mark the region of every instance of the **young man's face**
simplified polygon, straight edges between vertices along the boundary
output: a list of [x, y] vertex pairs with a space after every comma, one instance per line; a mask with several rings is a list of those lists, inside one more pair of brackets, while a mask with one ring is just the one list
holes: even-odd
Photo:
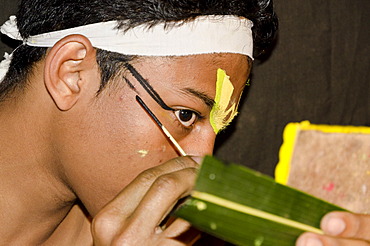
[[76, 113], [76, 118], [65, 136], [64, 151], [64, 167], [66, 177], [74, 190], [90, 212], [94, 214], [105, 204], [110, 200], [142, 171], [178, 156], [178, 154], [161, 130], [137, 102], [134, 96], [138, 94], [178, 142], [188, 155], [201, 156], [212, 153], [216, 134], [210, 123], [210, 112], [212, 107], [207, 104], [207, 98], [215, 100], [217, 73], [218, 68], [223, 69], [230, 78], [234, 91], [230, 99], [230, 104], [237, 103], [249, 75], [249, 67], [246, 56], [237, 54], [206, 54], [172, 58], [165, 58], [161, 57], [140, 59], [131, 63], [136, 70], [147, 80], [165, 103], [176, 111], [165, 110], [161, 107], [129, 72], [125, 72], [126, 77], [135, 89], [130, 88], [125, 80], [120, 76], [96, 98], [91, 98], [91, 102], [87, 106]]

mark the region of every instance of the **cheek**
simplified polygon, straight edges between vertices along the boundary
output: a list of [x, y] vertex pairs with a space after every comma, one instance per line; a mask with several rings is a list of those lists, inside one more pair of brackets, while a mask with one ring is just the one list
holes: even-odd
[[190, 135], [180, 143], [183, 148], [186, 149], [187, 154], [191, 156], [197, 156], [212, 155], [216, 136], [210, 124], [206, 122], [204, 122], [204, 123], [195, 127]]
[[[126, 104], [111, 100], [110, 103], [103, 104], [92, 108], [88, 111], [80, 122], [79, 132], [75, 136], [74, 145], [66, 145], [65, 153], [69, 157], [66, 158], [66, 172], [72, 187], [89, 211], [94, 214], [135, 178], [138, 174], [147, 169], [158, 165], [177, 156], [177, 155], [161, 131], [145, 113], [138, 107], [135, 108], [135, 101], [126, 100]], [[134, 105], [130, 110], [126, 105]]]

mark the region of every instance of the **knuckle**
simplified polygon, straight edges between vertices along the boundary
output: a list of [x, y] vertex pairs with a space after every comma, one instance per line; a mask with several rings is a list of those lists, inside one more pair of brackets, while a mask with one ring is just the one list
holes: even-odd
[[176, 158], [172, 160], [176, 163], [173, 163], [181, 169], [187, 168], [188, 167], [190, 162], [186, 160], [188, 159], [184, 158]]
[[351, 213], [347, 214], [348, 218], [349, 229], [347, 233], [349, 237], [353, 237], [354, 238], [370, 240], [370, 233], [369, 235], [370, 228], [370, 216], [368, 215], [354, 214], [349, 214]]
[[199, 167], [199, 164], [194, 161], [191, 157], [187, 156], [185, 157], [177, 157], [166, 162], [165, 165], [165, 166], [170, 167], [169, 169], [173, 171], [180, 170], [188, 168], [194, 168]]
[[154, 245], [150, 242], [154, 239], [149, 236], [151, 235], [143, 235], [141, 232], [142, 228], [138, 228], [134, 226], [130, 226], [122, 230], [119, 234], [114, 237], [112, 241], [109, 245], [116, 246], [132, 246], [143, 245], [141, 246], [150, 245]]
[[128, 235], [129, 234], [123, 233], [113, 239], [110, 245], [113, 246], [124, 246], [122, 245], [128, 246], [135, 245], [134, 238], [133, 238]]
[[178, 184], [179, 180], [178, 179], [175, 175], [171, 174], [166, 174], [161, 176], [160, 176], [155, 182], [153, 186], [156, 189], [160, 191], [165, 190], [167, 190], [171, 188], [176, 188]]
[[92, 224], [92, 229], [91, 229], [94, 241], [94, 245], [100, 245], [123, 246], [123, 245], [128, 246], [144, 245], [139, 240], [143, 240], [143, 237], [139, 237], [140, 231], [142, 228], [138, 226], [134, 223], [130, 223], [129, 219], [125, 220], [117, 220], [118, 215], [109, 211], [100, 213], [93, 219]]
[[199, 164], [194, 161], [194, 160], [190, 158], [192, 157], [180, 157], [173, 159], [175, 161], [176, 165], [177, 165], [182, 169], [191, 168], [195, 168], [199, 166]]
[[187, 168], [182, 170], [167, 174], [162, 175], [156, 179], [156, 180], [153, 184], [152, 188], [157, 190], [159, 192], [163, 191], [164, 192], [171, 190], [172, 191], [179, 190], [186, 191], [192, 188], [193, 187], [197, 171], [195, 168]]
[[343, 215], [346, 217], [344, 217], [346, 221], [346, 229], [344, 232], [347, 236], [357, 238], [355, 237], [360, 236], [361, 229], [360, 222], [361, 222], [360, 217], [359, 217], [356, 215], [348, 213], [348, 214]]
[[158, 173], [154, 170], [152, 169], [148, 169], [141, 173], [137, 178], [139, 182], [139, 183], [146, 184], [150, 184], [154, 182], [157, 178], [158, 177]]
[[103, 241], [107, 241], [117, 229], [117, 223], [113, 216], [111, 214], [107, 213], [100, 213], [93, 218], [93, 219], [91, 228], [94, 239], [98, 239]]

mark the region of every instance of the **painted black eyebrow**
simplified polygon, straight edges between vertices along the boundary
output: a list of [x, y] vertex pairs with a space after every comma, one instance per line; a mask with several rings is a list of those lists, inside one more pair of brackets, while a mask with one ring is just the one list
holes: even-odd
[[148, 81], [144, 79], [141, 75], [131, 64], [125, 63], [125, 66], [136, 79], [148, 93], [162, 108], [166, 110], [174, 111], [176, 110], [172, 108], [167, 105], [161, 98], [158, 94], [149, 83]]
[[201, 100], [207, 105], [210, 110], [212, 109], [215, 103], [215, 101], [210, 97], [206, 94], [202, 92], [196, 90], [192, 88], [186, 88], [181, 90], [185, 92], [185, 93], [189, 93], [193, 95]]
[[[131, 64], [125, 63], [125, 66], [135, 78], [142, 86], [148, 93], [162, 108], [166, 110], [174, 111], [176, 110], [170, 107], [163, 101], [159, 95], [149, 83], [146, 79], [144, 79], [141, 75]], [[192, 88], [185, 88], [181, 90], [186, 93], [189, 93], [198, 98], [206, 104], [210, 110], [211, 110], [215, 102], [213, 99], [206, 94]], [[126, 79], [126, 82], [129, 82], [129, 84], [130, 88], [134, 88], [134, 86]]]

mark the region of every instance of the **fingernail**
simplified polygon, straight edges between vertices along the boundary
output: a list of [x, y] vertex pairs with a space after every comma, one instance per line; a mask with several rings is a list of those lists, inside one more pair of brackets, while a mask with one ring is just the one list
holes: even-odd
[[298, 240], [296, 245], [299, 246], [323, 246], [323, 243], [319, 239], [315, 237], [310, 237], [307, 236], [299, 238], [299, 240]]
[[343, 219], [329, 216], [330, 217], [325, 218], [323, 222], [323, 228], [324, 230], [327, 234], [335, 236], [340, 234], [346, 229], [346, 225]]
[[321, 242], [322, 241], [316, 238], [307, 238], [306, 241], [305, 246], [323, 246], [323, 243]]
[[191, 156], [192, 159], [199, 164], [201, 164], [203, 159], [203, 157], [193, 156]]

